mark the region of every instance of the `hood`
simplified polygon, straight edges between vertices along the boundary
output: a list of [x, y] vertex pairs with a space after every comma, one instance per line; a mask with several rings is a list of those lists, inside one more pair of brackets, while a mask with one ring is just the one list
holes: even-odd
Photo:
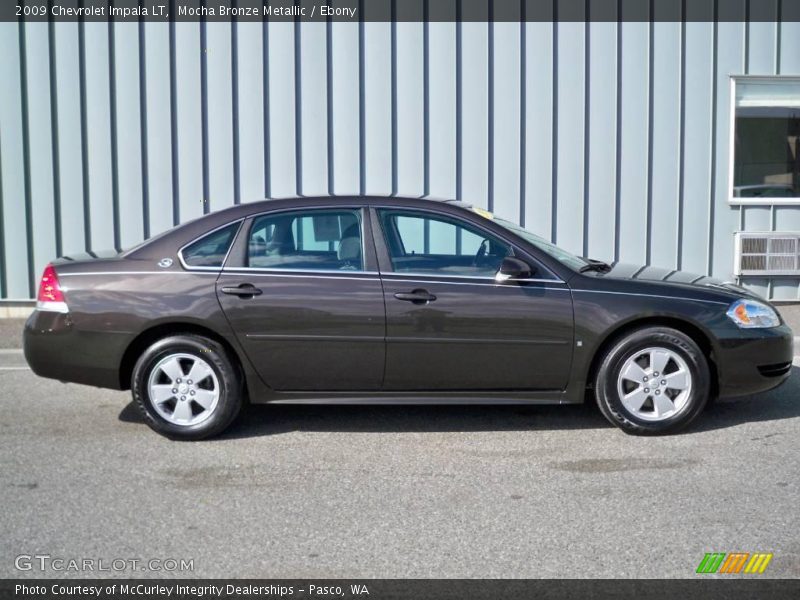
[[722, 291], [738, 297], [747, 297], [764, 301], [760, 296], [733, 282], [726, 282], [716, 278], [689, 272], [669, 269], [660, 267], [627, 263], [613, 263], [611, 271], [604, 273], [596, 272], [597, 278], [649, 282], [685, 288]]

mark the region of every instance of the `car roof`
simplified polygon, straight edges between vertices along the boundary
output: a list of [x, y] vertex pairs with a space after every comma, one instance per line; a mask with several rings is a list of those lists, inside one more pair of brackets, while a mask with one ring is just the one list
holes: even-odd
[[192, 222], [183, 225], [186, 226], [196, 222], [202, 222], [207, 226], [213, 227], [221, 225], [228, 221], [248, 217], [262, 212], [275, 210], [327, 206], [351, 206], [355, 204], [370, 206], [378, 206], [387, 204], [411, 208], [440, 207], [445, 206], [463, 209], [470, 209], [474, 206], [467, 202], [453, 199], [430, 196], [402, 196], [366, 195], [352, 194], [354, 195], [297, 196], [277, 197], [247, 202], [213, 211]]
[[440, 203], [458, 206], [470, 209], [473, 205], [467, 202], [450, 198], [429, 195], [423, 196], [370, 195], [351, 194], [353, 195], [294, 196], [273, 197], [245, 203], [237, 206], [254, 207], [258, 209], [273, 206], [277, 203], [284, 204], [295, 204], [299, 206], [315, 205], [321, 202], [336, 204], [351, 204], [355, 201], [367, 204], [377, 204], [389, 202], [393, 204], [407, 204], [411, 206], [427, 203]]

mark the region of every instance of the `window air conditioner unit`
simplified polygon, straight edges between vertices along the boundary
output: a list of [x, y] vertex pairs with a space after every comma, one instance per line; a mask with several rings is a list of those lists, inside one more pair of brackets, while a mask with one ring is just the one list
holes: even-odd
[[800, 275], [800, 234], [787, 232], [735, 232], [735, 256], [734, 275], [739, 276], [761, 276]]

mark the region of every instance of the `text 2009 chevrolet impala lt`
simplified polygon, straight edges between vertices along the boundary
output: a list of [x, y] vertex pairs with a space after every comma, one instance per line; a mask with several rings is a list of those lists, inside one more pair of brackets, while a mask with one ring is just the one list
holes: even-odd
[[591, 389], [605, 418], [629, 433], [674, 432], [697, 417], [710, 397], [752, 394], [776, 387], [790, 375], [793, 334], [770, 305], [739, 287], [675, 271], [600, 262], [574, 256], [511, 223], [463, 203], [403, 198], [345, 197], [274, 200], [236, 206], [187, 223], [126, 252], [106, 258], [73, 257], [52, 262], [42, 277], [36, 310], [26, 324], [24, 342], [26, 359], [39, 376], [115, 389], [129, 389], [151, 428], [173, 438], [196, 439], [219, 433], [233, 421], [244, 402], [311, 403], [580, 403]]

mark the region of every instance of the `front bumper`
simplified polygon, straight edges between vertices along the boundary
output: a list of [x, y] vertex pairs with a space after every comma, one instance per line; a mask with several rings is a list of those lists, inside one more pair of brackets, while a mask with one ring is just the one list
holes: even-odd
[[792, 330], [786, 324], [773, 328], [717, 332], [718, 346], [715, 350], [714, 357], [717, 366], [719, 378], [719, 396], [723, 398], [748, 395], [770, 390], [784, 383], [791, 375], [793, 368], [792, 364], [794, 351]]
[[35, 310], [26, 322], [23, 337], [23, 347], [26, 360], [35, 374], [42, 377], [112, 389], [120, 389], [119, 369], [122, 356], [130, 338], [129, 334], [110, 332], [97, 332], [79, 328], [70, 313]]

